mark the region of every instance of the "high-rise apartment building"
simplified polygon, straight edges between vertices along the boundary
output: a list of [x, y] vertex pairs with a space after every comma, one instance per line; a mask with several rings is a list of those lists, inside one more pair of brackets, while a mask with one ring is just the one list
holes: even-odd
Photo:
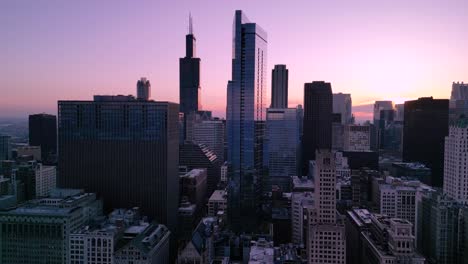
[[288, 108], [288, 70], [285, 65], [276, 65], [272, 71], [272, 84], [271, 103], [270, 108]]
[[54, 162], [55, 158], [54, 156], [57, 152], [57, 120], [55, 115], [43, 114], [29, 115], [29, 146], [41, 146], [41, 155], [43, 162]]
[[191, 112], [201, 110], [201, 97], [200, 74], [200, 58], [196, 58], [196, 39], [193, 30], [192, 19], [190, 15], [189, 20], [189, 31], [186, 37], [186, 54], [184, 58], [180, 58], [179, 63], [179, 74], [180, 88], [179, 92], [180, 102], [180, 111], [186, 115]]
[[290, 186], [291, 176], [295, 176], [298, 175], [298, 168], [300, 164], [300, 120], [299, 113], [296, 108], [267, 108], [266, 137], [265, 143], [266, 147], [266, 152], [268, 163], [268, 170], [269, 182], [268, 186], [275, 185], [281, 186], [283, 191], [290, 192]]
[[336, 202], [336, 171], [335, 158], [332, 151], [320, 149], [316, 151], [316, 155], [314, 171], [315, 186], [314, 199], [314, 210], [308, 211], [309, 227], [307, 233], [308, 234], [307, 249], [307, 255], [308, 263], [314, 264], [323, 263], [346, 263], [346, 244], [344, 224], [341, 219], [337, 219]]
[[467, 169], [468, 161], [466, 154], [468, 150], [468, 145], [466, 144], [468, 135], [468, 119], [460, 119], [449, 127], [449, 134], [445, 139], [444, 170], [443, 185], [444, 193], [461, 203], [466, 204], [468, 203], [468, 173]]
[[344, 151], [360, 151], [358, 152], [366, 151], [370, 151], [370, 127], [367, 125], [345, 125], [344, 130]]
[[403, 139], [403, 153], [402, 157], [404, 162], [420, 162], [424, 164], [432, 170], [431, 181], [426, 183], [432, 186], [442, 187], [443, 179], [444, 149], [444, 142], [445, 138], [448, 134], [448, 113], [449, 101], [445, 99], [435, 99], [429, 97], [411, 101], [406, 101], [404, 108], [405, 114], [404, 118]]
[[344, 125], [352, 123], [353, 119], [352, 114], [352, 103], [351, 94], [335, 93], [333, 95], [333, 113], [336, 114], [341, 114], [341, 123]]
[[109, 210], [113, 208], [131, 208], [138, 205], [144, 214], [166, 225], [173, 231], [177, 222], [177, 209], [179, 193], [178, 186], [179, 141], [178, 118], [179, 108], [177, 104], [167, 102], [141, 101], [137, 100], [132, 96], [95, 96], [94, 101], [58, 101], [59, 120], [58, 124], [59, 140], [59, 165], [58, 183], [59, 187], [80, 188], [97, 193], [104, 201], [105, 208]]
[[302, 174], [307, 176], [309, 160], [315, 160], [315, 153], [317, 149], [331, 149], [332, 145], [332, 121], [333, 101], [331, 84], [323, 81], [315, 81], [317, 82], [307, 83], [304, 86], [304, 114], [303, 125], [302, 148]]
[[150, 99], [151, 95], [151, 85], [149, 80], [148, 80], [144, 77], [141, 78], [141, 79], [137, 81], [137, 100], [140, 100], [147, 101]]
[[231, 181], [229, 185], [229, 219], [235, 231], [243, 231], [247, 232], [256, 230], [258, 215], [258, 200], [261, 190], [260, 182], [263, 168], [263, 141], [265, 126], [266, 106], [266, 92], [267, 74], [266, 70], [267, 60], [267, 34], [259, 25], [250, 22], [241, 10], [236, 10], [234, 18], [233, 41], [232, 78], [228, 83], [227, 90], [227, 143], [228, 147], [227, 158], [232, 174]]

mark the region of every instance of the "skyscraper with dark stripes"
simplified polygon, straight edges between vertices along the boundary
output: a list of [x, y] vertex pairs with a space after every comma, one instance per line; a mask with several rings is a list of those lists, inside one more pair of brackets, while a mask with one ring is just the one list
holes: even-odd
[[54, 162], [55, 158], [55, 154], [57, 153], [57, 120], [55, 115], [43, 114], [35, 114], [29, 116], [29, 146], [41, 146], [41, 156], [44, 163]]
[[97, 193], [103, 200], [105, 209], [140, 207], [143, 214], [159, 222], [167, 225], [173, 231], [177, 224], [178, 196], [178, 172], [179, 154], [178, 119], [179, 107], [176, 103], [137, 100], [132, 96], [95, 96], [94, 101], [58, 101], [59, 168], [58, 186], [65, 188], [78, 188]]
[[201, 110], [201, 97], [200, 74], [200, 58], [196, 58], [196, 39], [193, 30], [192, 19], [190, 15], [189, 20], [189, 31], [186, 37], [186, 54], [184, 58], [180, 58], [179, 63], [180, 91], [179, 89], [180, 105], [180, 111], [186, 115], [187, 115], [191, 112]]
[[271, 87], [272, 85], [271, 103], [270, 108], [288, 108], [288, 70], [285, 65], [275, 65], [272, 71], [272, 80]]
[[315, 154], [317, 149], [331, 149], [332, 145], [332, 122], [333, 98], [331, 84], [323, 81], [315, 81], [311, 83], [305, 83], [304, 88], [304, 114], [303, 125], [302, 148], [302, 174], [307, 175], [309, 167], [309, 161], [315, 159]]

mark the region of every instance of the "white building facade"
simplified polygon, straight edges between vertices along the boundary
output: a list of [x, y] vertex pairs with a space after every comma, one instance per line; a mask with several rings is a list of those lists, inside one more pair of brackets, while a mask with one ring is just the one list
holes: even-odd
[[314, 210], [308, 211], [308, 229], [307, 252], [308, 263], [314, 264], [325, 263], [346, 263], [346, 238], [344, 225], [340, 218], [337, 221], [336, 200], [336, 167], [334, 154], [329, 150], [317, 150], [314, 171], [315, 183], [314, 202]]
[[467, 169], [468, 158], [467, 154], [468, 146], [468, 120], [459, 120], [457, 124], [450, 126], [449, 131], [449, 135], [445, 138], [444, 171], [444, 180], [443, 189], [446, 194], [452, 198], [464, 204], [468, 204], [468, 173]]

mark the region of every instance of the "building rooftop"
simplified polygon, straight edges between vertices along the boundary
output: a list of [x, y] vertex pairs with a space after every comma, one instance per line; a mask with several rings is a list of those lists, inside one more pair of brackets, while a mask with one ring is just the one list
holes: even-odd
[[0, 212], [0, 215], [4, 215], [39, 216], [52, 216], [65, 217], [67, 216], [74, 211], [80, 209], [79, 207], [69, 208], [62, 208], [49, 206], [33, 205], [28, 204], [9, 211], [4, 212]]
[[430, 172], [430, 169], [423, 164], [422, 163], [414, 162], [396, 162], [392, 163], [392, 166], [402, 167], [403, 168], [413, 170], [429, 170]]
[[153, 223], [150, 224], [145, 222], [138, 225], [134, 225], [129, 227], [125, 230], [124, 234], [118, 241], [116, 247], [116, 252], [120, 250], [130, 244], [139, 249], [144, 254], [148, 253], [162, 241], [168, 239], [170, 235], [170, 232], [167, 227], [161, 224]]
[[372, 214], [366, 209], [354, 209], [346, 213], [352, 218], [355, 223], [356, 224], [361, 227], [365, 225], [368, 225], [372, 223], [371, 216]]
[[249, 264], [273, 264], [274, 262], [274, 253], [273, 242], [269, 242], [264, 239], [261, 238], [257, 241], [251, 241], [252, 245], [250, 249], [250, 253]]
[[227, 198], [227, 192], [224, 190], [215, 190], [209, 199], [209, 201], [215, 201], [226, 200]]
[[200, 175], [201, 174], [202, 174], [207, 170], [203, 168], [195, 168], [197, 169], [193, 169], [185, 173], [183, 176], [184, 177], [190, 178], [194, 178]]
[[307, 178], [308, 177], [302, 177], [294, 176], [292, 177], [293, 185], [293, 189], [312, 189], [314, 188], [314, 184], [312, 180]]

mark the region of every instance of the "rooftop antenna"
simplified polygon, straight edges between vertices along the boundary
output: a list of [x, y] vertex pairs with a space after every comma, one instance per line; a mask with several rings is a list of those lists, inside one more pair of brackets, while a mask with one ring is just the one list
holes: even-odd
[[189, 35], [193, 35], [193, 28], [192, 21], [191, 12], [189, 12]]

